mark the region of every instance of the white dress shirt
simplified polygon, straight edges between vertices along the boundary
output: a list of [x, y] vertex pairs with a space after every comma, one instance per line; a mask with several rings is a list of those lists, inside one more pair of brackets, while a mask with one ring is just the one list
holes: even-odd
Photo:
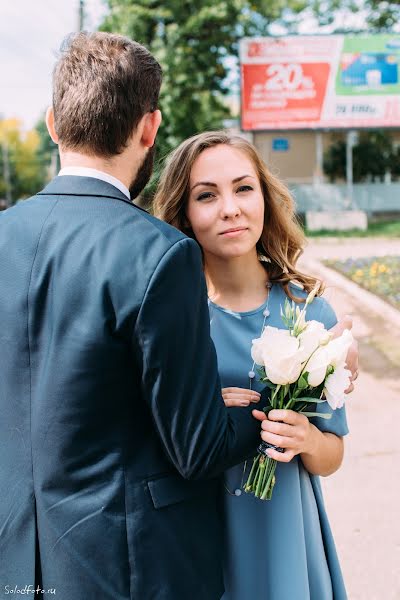
[[59, 171], [58, 176], [75, 176], [90, 177], [98, 179], [106, 182], [112, 185], [121, 191], [130, 201], [130, 193], [128, 189], [120, 180], [109, 174], [99, 170], [86, 167], [76, 166], [74, 167], [64, 167]]

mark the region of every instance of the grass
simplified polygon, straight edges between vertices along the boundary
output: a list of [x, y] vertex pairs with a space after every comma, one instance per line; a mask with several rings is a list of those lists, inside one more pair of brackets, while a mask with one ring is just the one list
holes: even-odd
[[396, 256], [386, 256], [384, 257], [370, 257], [354, 259], [348, 259], [344, 261], [330, 260], [324, 261], [327, 266], [332, 268], [344, 275], [367, 290], [375, 294], [391, 304], [396, 308], [400, 310], [400, 257]]
[[305, 230], [307, 237], [364, 237], [383, 237], [400, 238], [400, 220], [394, 220], [392, 221], [370, 223], [366, 231], [355, 230], [341, 231], [334, 230], [330, 231], [325, 230], [313, 231]]

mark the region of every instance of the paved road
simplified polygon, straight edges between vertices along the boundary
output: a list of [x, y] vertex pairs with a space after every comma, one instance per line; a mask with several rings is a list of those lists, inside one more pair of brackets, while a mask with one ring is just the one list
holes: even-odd
[[354, 332], [359, 340], [361, 372], [355, 390], [348, 399], [347, 409], [350, 433], [346, 440], [346, 453], [343, 465], [337, 473], [323, 480], [325, 498], [341, 561], [350, 600], [400, 600], [400, 312], [390, 310], [384, 303], [371, 301], [371, 294], [365, 294], [355, 285], [348, 288], [336, 274], [320, 267], [319, 259], [394, 254], [400, 256], [400, 240], [320, 240], [311, 242], [302, 259], [303, 269], [324, 276], [327, 282], [326, 296], [339, 315], [352, 314], [354, 318]]

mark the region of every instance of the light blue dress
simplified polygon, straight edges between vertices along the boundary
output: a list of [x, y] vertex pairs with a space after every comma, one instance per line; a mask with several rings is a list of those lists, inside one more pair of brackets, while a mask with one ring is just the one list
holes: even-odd
[[[240, 493], [243, 482], [244, 464], [236, 465], [225, 474], [224, 505], [225, 547], [224, 566], [225, 588], [224, 600], [343, 600], [347, 598], [335, 546], [324, 505], [319, 478], [308, 473], [303, 466], [301, 459], [297, 456], [289, 463], [279, 463], [276, 472], [276, 483], [271, 501], [261, 501], [250, 494]], [[211, 332], [216, 347], [222, 386], [249, 387], [248, 373], [252, 366], [250, 351], [252, 339], [259, 337], [264, 319], [263, 312], [267, 305], [270, 312], [265, 324], [284, 328], [280, 315], [286, 296], [282, 286], [273, 285], [268, 301], [255, 310], [239, 313], [229, 311], [209, 301]], [[319, 320], [329, 329], [336, 323], [335, 313], [323, 298], [315, 298], [307, 310], [307, 320]], [[311, 421], [320, 429], [342, 436], [348, 433], [345, 408], [335, 410], [330, 420], [316, 418]], [[317, 406], [319, 411], [331, 411], [326, 402]], [[293, 286], [293, 292], [299, 297], [306, 296], [303, 291]], [[255, 377], [253, 388], [261, 391], [263, 386]]]

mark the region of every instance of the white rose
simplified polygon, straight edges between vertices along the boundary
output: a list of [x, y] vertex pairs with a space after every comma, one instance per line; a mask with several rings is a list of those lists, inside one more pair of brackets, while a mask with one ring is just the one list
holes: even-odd
[[330, 355], [330, 364], [335, 367], [340, 364], [344, 363], [346, 359], [348, 351], [353, 341], [353, 336], [349, 330], [345, 329], [340, 337], [333, 339], [328, 343], [326, 347]]
[[[304, 370], [309, 373], [308, 382], [312, 387], [316, 387], [324, 381], [328, 366], [332, 366], [335, 369], [340, 366], [344, 365], [348, 350], [353, 340], [353, 336], [349, 330], [345, 330], [341, 336], [330, 341], [325, 345], [320, 346], [311, 357], [305, 366]], [[321, 344], [326, 343], [322, 334], [320, 341]], [[345, 387], [347, 388], [349, 384]]]
[[316, 387], [321, 384], [324, 380], [326, 375], [327, 369], [330, 364], [330, 360], [331, 358], [326, 346], [322, 346], [316, 350], [309, 360], [304, 368], [304, 372], [308, 372], [308, 384], [313, 387]]
[[261, 337], [253, 341], [252, 351], [251, 352], [253, 360], [264, 367], [268, 378], [272, 383], [284, 385], [296, 381], [300, 375], [302, 367], [301, 356], [299, 350], [299, 342], [297, 338], [290, 335], [289, 331], [268, 326], [264, 330]]
[[258, 339], [253, 339], [252, 342], [251, 355], [254, 362], [258, 365], [263, 365], [263, 358], [262, 349], [263, 347], [262, 338], [256, 338]]
[[351, 373], [345, 366], [344, 362], [336, 366], [334, 372], [328, 376], [325, 382], [324, 391], [325, 396], [331, 408], [334, 410], [343, 406], [345, 399], [345, 390], [349, 387], [351, 379]]
[[312, 320], [306, 323], [306, 327], [299, 336], [300, 346], [303, 356], [303, 361], [308, 360], [318, 347], [327, 343], [330, 339], [330, 335], [321, 322]]
[[289, 331], [268, 326], [264, 328], [264, 329], [260, 338], [254, 339], [252, 341], [251, 355], [254, 361], [258, 364], [264, 366], [263, 352], [270, 350], [275, 346], [282, 343], [290, 335]]

